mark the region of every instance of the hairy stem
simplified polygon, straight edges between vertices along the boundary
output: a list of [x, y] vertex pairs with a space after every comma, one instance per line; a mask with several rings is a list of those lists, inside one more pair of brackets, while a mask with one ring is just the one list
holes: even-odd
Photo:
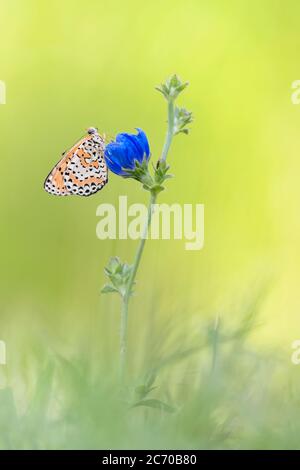
[[171, 144], [173, 136], [174, 124], [174, 114], [175, 110], [174, 106], [174, 102], [171, 98], [168, 103], [168, 128], [164, 145], [161, 157], [161, 161], [165, 161], [167, 157]]

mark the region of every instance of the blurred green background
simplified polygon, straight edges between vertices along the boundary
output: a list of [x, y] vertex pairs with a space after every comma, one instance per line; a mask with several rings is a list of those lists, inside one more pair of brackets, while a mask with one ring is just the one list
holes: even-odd
[[0, 336], [7, 344], [7, 366], [1, 366], [1, 387], [11, 386], [20, 411], [26, 409], [42, 367], [50, 354], [59, 354], [68, 359], [87, 357], [93, 368], [110, 371], [118, 361], [119, 300], [111, 296], [99, 296], [104, 281], [103, 268], [110, 256], [117, 255], [130, 263], [136, 248], [136, 241], [101, 241], [96, 238], [96, 208], [101, 202], [117, 203], [119, 195], [128, 195], [130, 202], [146, 202], [147, 196], [136, 183], [111, 175], [107, 188], [91, 198], [55, 198], [43, 191], [43, 181], [63, 151], [76, 141], [90, 125], [111, 136], [140, 127], [147, 132], [154, 160], [160, 155], [166, 128], [166, 103], [153, 88], [174, 72], [191, 84], [180, 98], [180, 104], [193, 111], [195, 118], [190, 136], [179, 136], [174, 140], [169, 159], [174, 177], [160, 196], [160, 202], [205, 203], [205, 245], [202, 251], [185, 251], [183, 241], [148, 241], [138, 276], [137, 291], [131, 305], [129, 328], [129, 370], [134, 378], [156, 352], [155, 341], [168, 324], [172, 341], [180, 334], [200, 332], [202, 323], [217, 316], [230, 325], [239, 325], [245, 305], [267, 288], [260, 310], [259, 327], [251, 336], [251, 346], [257, 351], [283, 353], [285, 370], [300, 374], [290, 362], [291, 342], [300, 336], [299, 260], [300, 144], [300, 107], [291, 103], [291, 83], [299, 78], [300, 4], [295, 0], [226, 1], [172, 0], [146, 2], [111, 0], [72, 1], [2, 0], [0, 4], [0, 77], [7, 85], [7, 104], [0, 107], [2, 175], [1, 182], [1, 287]]

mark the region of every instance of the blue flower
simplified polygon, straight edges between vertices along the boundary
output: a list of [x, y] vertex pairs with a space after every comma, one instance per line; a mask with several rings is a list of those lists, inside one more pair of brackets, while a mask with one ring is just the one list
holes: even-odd
[[127, 176], [126, 169], [134, 170], [135, 166], [135, 161], [141, 163], [145, 160], [148, 160], [150, 156], [150, 150], [148, 140], [146, 134], [141, 129], [137, 128], [138, 133], [136, 134], [121, 133], [116, 136], [115, 141], [110, 142], [105, 149], [105, 158], [108, 168], [114, 173], [121, 176]]

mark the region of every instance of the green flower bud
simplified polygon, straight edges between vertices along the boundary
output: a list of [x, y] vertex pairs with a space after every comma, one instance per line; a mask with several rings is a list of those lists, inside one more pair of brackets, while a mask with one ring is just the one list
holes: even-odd
[[179, 77], [175, 74], [169, 78], [166, 82], [156, 87], [157, 90], [162, 93], [167, 100], [175, 100], [182, 91], [188, 86], [188, 82], [182, 82]]

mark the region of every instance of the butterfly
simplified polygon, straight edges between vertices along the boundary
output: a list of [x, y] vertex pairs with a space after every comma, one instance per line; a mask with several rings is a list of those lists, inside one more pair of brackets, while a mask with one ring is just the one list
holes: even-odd
[[69, 150], [63, 153], [61, 159], [52, 170], [47, 177], [44, 183], [44, 188], [48, 193], [59, 196], [77, 195], [84, 196], [90, 196], [103, 188], [108, 180], [108, 174], [107, 167], [104, 156], [105, 144], [104, 138], [100, 136], [96, 128], [89, 128], [86, 135], [80, 140]]

